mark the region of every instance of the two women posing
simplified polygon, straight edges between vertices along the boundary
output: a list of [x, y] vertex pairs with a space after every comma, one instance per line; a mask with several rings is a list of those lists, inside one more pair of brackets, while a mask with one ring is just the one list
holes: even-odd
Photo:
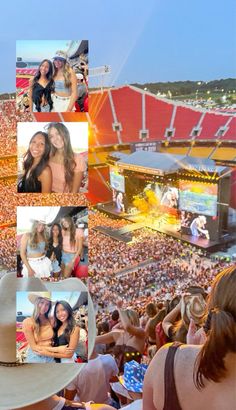
[[74, 110], [76, 100], [78, 96], [76, 75], [74, 71], [68, 63], [66, 54], [62, 51], [58, 51], [54, 57], [52, 62], [45, 58], [40, 64], [38, 69], [34, 77], [30, 83], [29, 95], [30, 112], [70, 112]]
[[80, 188], [84, 173], [86, 169], [85, 161], [82, 155], [73, 152], [69, 132], [66, 126], [62, 123], [50, 123], [47, 129], [47, 133], [40, 131], [34, 134], [30, 140], [28, 149], [23, 158], [23, 175], [18, 184], [18, 192], [25, 193], [29, 192], [38, 193], [78, 193]]
[[28, 298], [31, 303], [34, 304], [34, 308], [33, 315], [23, 321], [23, 332], [28, 343], [28, 347], [26, 353], [26, 363], [44, 363], [48, 362], [67, 363], [72, 363], [76, 361], [76, 355], [75, 353], [78, 345], [80, 334], [80, 329], [76, 324], [73, 314], [73, 310], [69, 303], [65, 301], [57, 301], [55, 304], [53, 317], [50, 315], [53, 305], [49, 292], [43, 292], [37, 293], [29, 293]]

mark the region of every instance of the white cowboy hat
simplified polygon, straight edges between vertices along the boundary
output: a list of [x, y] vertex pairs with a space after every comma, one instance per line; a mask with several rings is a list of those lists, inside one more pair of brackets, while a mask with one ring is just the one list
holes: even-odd
[[53, 59], [58, 59], [64, 61], [64, 60], [66, 61], [68, 57], [67, 53], [61, 50], [57, 50], [59, 51], [56, 51], [55, 56], [54, 55]]
[[[0, 281], [0, 297], [1, 305], [0, 328], [0, 409], [5, 410], [16, 409], [39, 402], [47, 398], [61, 390], [77, 376], [85, 364], [59, 364], [55, 363], [37, 364], [22, 364], [20, 365], [16, 363], [16, 291], [36, 292], [53, 291], [87, 291], [85, 284], [77, 278], [69, 278], [57, 283], [46, 282], [45, 285], [39, 278], [23, 278], [17, 279], [15, 273], [8, 273]], [[90, 356], [93, 350], [96, 333], [95, 317], [91, 298], [88, 292], [88, 356]]]

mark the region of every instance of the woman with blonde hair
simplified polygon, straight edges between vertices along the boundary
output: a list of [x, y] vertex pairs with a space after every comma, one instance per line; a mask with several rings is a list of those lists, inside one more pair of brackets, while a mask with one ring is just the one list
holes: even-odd
[[52, 94], [53, 106], [53, 112], [69, 112], [74, 111], [75, 102], [78, 96], [77, 85], [77, 79], [76, 75], [74, 71], [70, 66], [67, 60], [67, 56], [65, 52], [59, 50], [53, 59], [53, 63], [54, 73], [53, 77], [54, 83], [54, 93]]
[[46, 347], [47, 346], [51, 346], [53, 336], [52, 319], [50, 319], [49, 315], [52, 307], [52, 303], [49, 292], [42, 292], [36, 293], [29, 293], [28, 298], [31, 303], [34, 304], [34, 309], [32, 317], [24, 319], [22, 328], [29, 346], [26, 355], [26, 363], [41, 363], [54, 362], [54, 357], [47, 357], [43, 355], [36, 353], [39, 345]]
[[[208, 301], [208, 314], [205, 326], [205, 342], [201, 345], [193, 345], [167, 344], [160, 349], [150, 364], [144, 379], [143, 408], [151, 410], [197, 410], [205, 408], [209, 410], [232, 410], [235, 406], [236, 355], [236, 265], [222, 271], [215, 279]], [[199, 335], [189, 334], [188, 341], [192, 343], [198, 343], [197, 339]], [[188, 332], [192, 333], [193, 321]]]
[[79, 192], [84, 173], [86, 169], [86, 165], [82, 155], [77, 153], [74, 153], [72, 147], [68, 128], [62, 123], [50, 123], [47, 128], [49, 138], [51, 145], [51, 153], [49, 163], [52, 173], [52, 192], [61, 193], [77, 193]]
[[52, 265], [50, 259], [46, 257], [46, 251], [48, 240], [46, 230], [46, 223], [44, 219], [40, 220], [33, 220], [31, 231], [24, 234], [21, 239], [20, 255], [23, 263], [22, 276], [26, 277], [49, 278], [52, 269]]
[[134, 360], [140, 363], [143, 355], [145, 344], [145, 330], [141, 328], [138, 315], [136, 311], [129, 309], [125, 310], [121, 309], [122, 305], [122, 301], [118, 300], [117, 306], [121, 323], [121, 329], [115, 329], [103, 335], [97, 336], [95, 342], [96, 344], [103, 343], [108, 344], [115, 343], [113, 350], [117, 363], [120, 372], [123, 372], [124, 367], [124, 363], [129, 361]]

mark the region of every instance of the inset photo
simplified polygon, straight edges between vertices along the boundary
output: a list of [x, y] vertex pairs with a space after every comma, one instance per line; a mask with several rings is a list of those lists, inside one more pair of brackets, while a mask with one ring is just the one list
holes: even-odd
[[88, 122], [53, 122], [49, 123], [43, 122], [18, 122], [17, 129], [18, 170], [18, 180], [17, 189], [18, 193], [82, 193], [87, 192], [88, 188]]
[[17, 277], [36, 277], [43, 280], [56, 282], [69, 277], [86, 278], [88, 275], [88, 211], [86, 207], [39, 207], [17, 207]]
[[16, 109], [22, 112], [39, 112], [43, 113], [48, 112], [88, 112], [88, 40], [20, 40], [16, 42]]
[[87, 362], [88, 310], [88, 293], [85, 291], [77, 292], [55, 291], [25, 292], [16, 292], [16, 352], [17, 360], [21, 363], [82, 363]]

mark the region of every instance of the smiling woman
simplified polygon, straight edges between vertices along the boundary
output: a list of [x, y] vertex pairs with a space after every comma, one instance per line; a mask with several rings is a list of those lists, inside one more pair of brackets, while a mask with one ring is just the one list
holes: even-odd
[[52, 64], [50, 60], [45, 59], [41, 63], [34, 77], [30, 83], [29, 94], [29, 99], [30, 111], [37, 112], [48, 112], [52, 110], [53, 104], [51, 94], [54, 88], [54, 82], [52, 76], [53, 72], [53, 68]]
[[30, 140], [28, 149], [23, 158], [23, 165], [24, 173], [18, 184], [18, 192], [22, 193], [26, 192], [51, 193], [52, 175], [51, 170], [48, 165], [50, 150], [50, 145], [47, 133], [41, 132], [36, 132]]
[[47, 128], [49, 139], [51, 143], [51, 154], [49, 163], [52, 173], [52, 192], [65, 193], [75, 193], [79, 192], [84, 173], [86, 169], [86, 165], [82, 155], [77, 153], [74, 153], [72, 148], [69, 130], [63, 123], [50, 123]]

